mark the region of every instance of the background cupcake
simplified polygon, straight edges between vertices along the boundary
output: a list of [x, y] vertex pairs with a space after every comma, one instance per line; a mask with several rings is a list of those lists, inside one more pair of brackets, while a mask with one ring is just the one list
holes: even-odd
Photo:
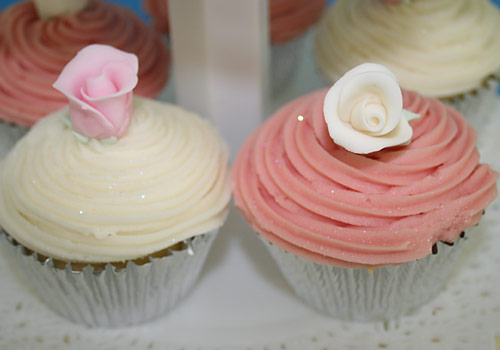
[[137, 82], [137, 57], [107, 46], [93, 45], [81, 51], [65, 68], [54, 86], [69, 98], [69, 106], [40, 120], [16, 145], [0, 166], [0, 222], [3, 245], [12, 253], [43, 301], [56, 312], [76, 322], [97, 326], [117, 326], [138, 323], [158, 316], [173, 306], [189, 289], [196, 279], [217, 231], [225, 219], [230, 198], [228, 178], [228, 149], [207, 121], [177, 107], [141, 98], [132, 99], [132, 90]]
[[331, 8], [318, 28], [315, 45], [316, 62], [321, 72], [330, 83], [334, 82], [350, 69], [364, 62], [373, 62], [386, 65], [395, 73], [401, 86], [406, 89], [414, 90], [425, 96], [438, 98], [452, 105], [467, 117], [476, 128], [485, 124], [474, 117], [488, 115], [496, 95], [500, 70], [500, 38], [497, 34], [500, 27], [500, 10], [488, 0], [432, 1], [428, 0], [400, 1], [392, 5], [391, 1], [373, 0], [337, 0]]
[[294, 70], [296, 69], [301, 50], [304, 46], [305, 39], [305, 35], [312, 26], [317, 23], [321, 16], [326, 5], [326, 0], [299, 0], [295, 1], [279, 0], [269, 0], [270, 24], [271, 58], [271, 74], [272, 80], [271, 85], [272, 91], [276, 94], [283, 90], [293, 76]]
[[[319, 19], [326, 5], [326, 0], [270, 0], [269, 3], [271, 55], [271, 77], [272, 91], [278, 94], [286, 85], [292, 76], [297, 64], [301, 50], [303, 47], [306, 33]], [[144, 7], [147, 13], [152, 17], [154, 28], [164, 34], [169, 34], [168, 2], [164, 0], [144, 0]]]
[[486, 165], [479, 164], [475, 133], [460, 114], [436, 100], [424, 98], [412, 92], [401, 91], [393, 74], [385, 68], [374, 64], [365, 64], [349, 72], [329, 90], [321, 90], [293, 101], [281, 109], [250, 136], [237, 156], [233, 171], [234, 201], [247, 220], [262, 238], [290, 285], [299, 296], [318, 310], [340, 318], [361, 320], [384, 319], [404, 314], [428, 301], [441, 290], [452, 267], [464, 232], [479, 222], [485, 208], [496, 196], [496, 174]]
[[[0, 84], [0, 125], [2, 136], [14, 129], [6, 123], [27, 127], [31, 126], [42, 117], [63, 107], [67, 102], [63, 95], [51, 87], [61, 70], [77, 52], [87, 45], [94, 43], [107, 44], [137, 55], [140, 63], [139, 74], [140, 80], [136, 89], [138, 96], [154, 97], [161, 93], [167, 83], [169, 54], [160, 37], [129, 10], [100, 0], [70, 0], [62, 2], [58, 1], [25, 1], [14, 4], [0, 13], [0, 73], [2, 77]], [[10, 136], [15, 140], [19, 131]], [[59, 12], [51, 12], [55, 7]]]

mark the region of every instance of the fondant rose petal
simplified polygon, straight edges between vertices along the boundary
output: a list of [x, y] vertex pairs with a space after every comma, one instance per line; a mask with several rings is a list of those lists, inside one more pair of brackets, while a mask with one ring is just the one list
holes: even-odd
[[103, 66], [102, 70], [104, 75], [112, 82], [117, 89], [117, 92], [132, 91], [138, 83], [137, 69], [136, 65], [132, 66], [126, 63], [120, 62], [113, 62]]
[[126, 53], [110, 46], [97, 44], [88, 46], [79, 52], [66, 66], [53, 86], [67, 97], [70, 102], [70, 117], [75, 131], [88, 137], [102, 139], [123, 136], [127, 128], [132, 112], [132, 90], [137, 84], [138, 61], [135, 55]]
[[103, 69], [111, 63], [122, 63], [131, 68], [135, 75], [138, 73], [138, 61], [137, 56], [119, 50], [107, 45], [94, 44], [88, 46], [83, 49], [65, 66], [57, 80], [52, 86], [66, 95], [70, 94], [79, 98], [80, 90], [85, 84], [86, 80], [91, 77], [96, 77], [100, 75]]
[[334, 84], [325, 97], [323, 110], [329, 133], [335, 143], [354, 153], [364, 154], [378, 151], [384, 148], [408, 143], [412, 136], [412, 130], [403, 112], [403, 104], [401, 90], [393, 73], [383, 66], [376, 64], [368, 63], [359, 66], [348, 72]]
[[117, 96], [111, 99], [89, 99], [88, 102], [94, 106], [98, 110], [99, 114], [105, 116], [106, 121], [112, 126], [112, 133], [107, 132], [98, 137], [87, 135], [87, 136], [100, 139], [105, 139], [111, 137], [121, 137], [127, 129], [132, 113], [132, 93], [129, 93]]
[[[392, 73], [388, 74], [385, 70], [376, 69], [372, 65], [368, 65], [374, 68], [372, 71], [365, 71], [365, 67], [355, 75], [351, 74], [342, 78], [336, 88], [340, 92], [339, 102], [339, 111], [341, 119], [346, 121], [346, 117], [352, 117], [356, 119], [351, 122], [362, 122], [368, 124], [370, 116], [374, 116], [378, 115], [379, 124], [375, 125], [367, 125], [363, 129], [376, 135], [381, 135], [390, 132], [398, 123], [403, 104], [401, 91]], [[360, 105], [356, 110], [352, 104], [357, 101]], [[364, 109], [359, 107], [364, 105]], [[370, 111], [374, 112], [372, 115]]]
[[83, 88], [82, 95], [86, 95], [92, 98], [97, 98], [103, 96], [112, 95], [118, 92], [115, 86], [111, 80], [107, 77], [105, 73], [104, 73], [94, 78], [90, 78], [86, 80], [86, 86]]
[[90, 112], [88, 108], [80, 103], [80, 101], [74, 102], [76, 101], [71, 98], [69, 103], [70, 111], [70, 115], [73, 129], [78, 133], [91, 138], [104, 139], [111, 137], [115, 132], [115, 127], [101, 114], [97, 111]]

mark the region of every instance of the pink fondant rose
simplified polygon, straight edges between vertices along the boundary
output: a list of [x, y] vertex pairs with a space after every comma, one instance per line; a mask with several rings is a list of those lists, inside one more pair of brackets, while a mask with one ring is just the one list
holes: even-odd
[[138, 60], [135, 55], [123, 52], [110, 46], [96, 44], [85, 47], [65, 66], [53, 87], [63, 93], [69, 99], [69, 110], [72, 126], [76, 132], [90, 138], [105, 139], [122, 136], [126, 132], [132, 112], [132, 92], [138, 81], [137, 75], [138, 71]]

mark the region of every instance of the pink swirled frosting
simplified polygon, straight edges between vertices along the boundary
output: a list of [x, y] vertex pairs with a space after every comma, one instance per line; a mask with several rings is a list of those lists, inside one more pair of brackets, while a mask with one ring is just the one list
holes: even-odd
[[293, 39], [305, 32], [319, 20], [326, 6], [326, 0], [297, 0], [293, 1], [287, 0], [271, 0], [269, 3], [271, 42], [274, 44], [281, 44]]
[[415, 93], [403, 91], [404, 108], [422, 116], [409, 122], [413, 129], [412, 142], [407, 146], [398, 146], [365, 155], [350, 153], [334, 143], [329, 135], [322, 111], [326, 88], [295, 100], [282, 108], [250, 136], [237, 156], [233, 171], [233, 185], [236, 205], [259, 234], [282, 249], [317, 263], [347, 267], [364, 267], [403, 263], [427, 256], [437, 241], [452, 242], [466, 229], [478, 223], [485, 207], [495, 199], [497, 174], [487, 165], [479, 164], [479, 156], [476, 146], [476, 134], [460, 114], [436, 100], [424, 98]]
[[30, 2], [22, 2], [12, 6], [0, 14], [0, 110], [0, 119], [29, 127], [42, 117], [68, 104], [66, 98], [52, 87], [64, 66], [84, 47], [93, 43], [107, 44], [124, 51], [137, 55], [139, 60], [139, 82], [134, 92], [140, 96], [152, 97], [158, 94], [164, 87], [168, 77], [168, 67], [169, 53], [160, 36], [145, 24], [130, 10], [99, 0], [93, 0], [86, 9], [74, 14], [66, 15], [56, 19], [44, 20], [39, 19], [34, 5]]
[[168, 14], [168, 0], [143, 0], [143, 6], [145, 11], [148, 15], [152, 17], [154, 28], [161, 33], [168, 34], [170, 31], [170, 26]]

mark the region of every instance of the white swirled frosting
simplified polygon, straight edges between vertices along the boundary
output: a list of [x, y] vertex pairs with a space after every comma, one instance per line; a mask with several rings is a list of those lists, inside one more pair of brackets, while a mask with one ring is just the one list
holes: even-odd
[[67, 108], [55, 113], [41, 120], [15, 147], [0, 166], [0, 226], [23, 245], [42, 254], [63, 260], [79, 262], [108, 262], [128, 260], [146, 256], [187, 238], [207, 232], [220, 226], [226, 217], [230, 194], [228, 175], [228, 149], [215, 130], [208, 122], [180, 108], [137, 97], [134, 101], [134, 112], [128, 132], [112, 146], [92, 139], [86, 144], [79, 142], [63, 121]]
[[319, 26], [315, 43], [315, 53], [318, 66], [325, 77], [333, 83], [346, 72], [356, 66], [365, 62], [372, 62], [385, 65], [396, 75], [401, 86], [431, 97], [446, 98], [469, 92], [479, 88], [486, 78], [500, 71], [500, 12], [489, 0], [413, 0], [409, 4], [389, 5], [380, 0], [337, 0], [327, 13]]

